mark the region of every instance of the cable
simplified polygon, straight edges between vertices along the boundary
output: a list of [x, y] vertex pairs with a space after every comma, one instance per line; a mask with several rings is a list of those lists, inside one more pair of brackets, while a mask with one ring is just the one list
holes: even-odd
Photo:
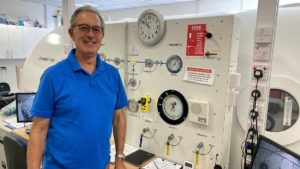
[[[254, 69], [253, 75], [256, 80], [255, 88], [251, 93], [251, 97], [253, 97], [253, 103], [252, 108], [249, 113], [250, 123], [249, 129], [248, 129], [245, 140], [242, 142], [241, 147], [242, 151], [241, 166], [242, 169], [248, 169], [250, 166], [252, 160], [252, 156], [256, 146], [258, 139], [259, 134], [258, 131], [258, 118], [259, 114], [257, 110], [257, 99], [261, 97], [261, 93], [258, 89], [258, 86], [259, 80], [263, 78], [263, 71], [259, 69]], [[250, 158], [250, 161], [247, 162], [247, 158], [249, 160]]]

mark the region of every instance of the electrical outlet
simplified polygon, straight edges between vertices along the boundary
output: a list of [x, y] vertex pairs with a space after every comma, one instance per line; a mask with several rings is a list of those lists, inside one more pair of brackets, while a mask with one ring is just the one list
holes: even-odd
[[[260, 100], [264, 100], [266, 98], [267, 90], [267, 86], [265, 85], [258, 85], [257, 88], [259, 91], [261, 95], [260, 96], [258, 99]], [[256, 89], [256, 85], [254, 84], [252, 84], [251, 87], [251, 91], [252, 91]], [[253, 97], [251, 97], [251, 100], [253, 100]]]
[[256, 78], [254, 76], [254, 71], [255, 69], [259, 69], [263, 71], [263, 76], [261, 80], [268, 80], [269, 74], [269, 65], [253, 65], [252, 70], [253, 68], [252, 75], [252, 80], [255, 80], [256, 83]]

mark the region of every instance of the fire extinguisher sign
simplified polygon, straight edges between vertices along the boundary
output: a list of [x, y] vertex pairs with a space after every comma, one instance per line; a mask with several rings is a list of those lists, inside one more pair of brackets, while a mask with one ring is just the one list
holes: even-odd
[[205, 46], [206, 25], [207, 24], [194, 24], [192, 25], [188, 25], [187, 40], [186, 56], [205, 56], [204, 52]]

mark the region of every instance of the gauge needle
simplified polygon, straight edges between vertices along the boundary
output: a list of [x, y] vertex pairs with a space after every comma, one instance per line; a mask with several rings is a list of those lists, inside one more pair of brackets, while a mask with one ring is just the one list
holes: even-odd
[[173, 102], [172, 104], [171, 102], [171, 107], [172, 105], [171, 110], [173, 110], [174, 111], [176, 103], [177, 102]]

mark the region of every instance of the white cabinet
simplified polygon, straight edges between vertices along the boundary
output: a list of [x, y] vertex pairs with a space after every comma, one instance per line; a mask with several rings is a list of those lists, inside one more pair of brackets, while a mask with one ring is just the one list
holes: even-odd
[[8, 32], [7, 25], [4, 25], [0, 24], [0, 58], [8, 58], [9, 54], [8, 48], [9, 50], [8, 41], [9, 41], [8, 36]]
[[43, 28], [25, 27], [23, 27], [23, 45], [24, 57], [26, 57], [30, 56], [32, 51], [36, 46], [42, 37], [43, 38], [49, 31], [49, 29]]
[[48, 32], [49, 34], [49, 29], [45, 28], [38, 28], [40, 29], [36, 29], [36, 40], [37, 44]]
[[23, 46], [22, 33], [22, 27], [10, 25], [8, 25], [8, 31], [9, 45], [10, 57], [13, 58], [24, 58]]
[[0, 59], [8, 59], [21, 58], [25, 58], [29, 56], [34, 48], [42, 37], [49, 32], [49, 29], [43, 28], [25, 27], [10, 25], [6, 25], [0, 24]]
[[36, 28], [30, 27], [24, 27], [23, 30], [23, 46], [24, 54], [25, 56], [23, 57], [28, 57], [31, 53], [36, 44], [36, 38], [37, 40], [36, 33]]
[[0, 37], [1, 35], [0, 42], [0, 49], [1, 53], [0, 58], [20, 58], [24, 57], [23, 54], [22, 34], [22, 28], [17, 26], [9, 25], [0, 25]]

